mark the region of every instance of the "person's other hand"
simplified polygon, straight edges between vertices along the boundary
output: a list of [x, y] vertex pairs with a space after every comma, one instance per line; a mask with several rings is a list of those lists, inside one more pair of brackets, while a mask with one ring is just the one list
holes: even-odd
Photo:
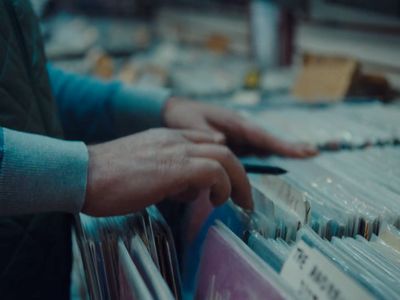
[[201, 191], [210, 190], [210, 200], [215, 205], [221, 204], [231, 196], [236, 203], [246, 209], [252, 209], [250, 185], [243, 167], [232, 152], [224, 145], [218, 144], [221, 140], [215, 133], [189, 130], [154, 129], [113, 141], [88, 147], [89, 153], [89, 163], [88, 182], [85, 202], [82, 211], [90, 215], [101, 216], [123, 214], [140, 210], [149, 205], [157, 203], [164, 199], [170, 199], [180, 201], [187, 201], [194, 200]]
[[287, 143], [273, 136], [257, 126], [244, 119], [234, 112], [226, 109], [192, 101], [183, 100], [175, 98], [171, 98], [166, 104], [164, 111], [164, 120], [167, 127], [179, 129], [192, 129], [218, 133], [219, 139], [224, 142], [238, 155], [255, 155], [264, 156], [273, 154], [287, 157], [298, 158], [304, 158], [316, 155], [317, 151], [308, 145]]

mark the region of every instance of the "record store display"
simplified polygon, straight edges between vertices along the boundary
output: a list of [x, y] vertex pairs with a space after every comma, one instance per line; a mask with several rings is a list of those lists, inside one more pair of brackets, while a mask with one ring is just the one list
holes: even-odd
[[[375, 104], [342, 104], [337, 106], [288, 108], [243, 113], [278, 135], [297, 142], [308, 142], [318, 147], [321, 152], [319, 156], [306, 160], [297, 160], [273, 157], [265, 159], [247, 158], [245, 163], [274, 166], [286, 170], [282, 175], [250, 175], [253, 190], [254, 212], [245, 211], [230, 201], [212, 212], [193, 244], [187, 247], [184, 267], [197, 275], [184, 277], [184, 286], [195, 289], [194, 296], [199, 299], [398, 299], [400, 292], [400, 152], [400, 107]], [[214, 255], [224, 252], [220, 260]], [[203, 251], [197, 250], [200, 244]], [[200, 259], [197, 265], [192, 262]]]
[[[375, 104], [342, 104], [328, 107], [294, 107], [260, 110], [256, 112], [243, 112], [244, 117], [251, 115], [258, 124], [280, 136], [294, 142], [308, 142], [320, 148], [320, 155], [311, 159], [301, 160], [274, 157], [264, 158], [247, 157], [241, 160], [248, 171], [264, 168], [272, 171], [268, 174], [250, 174], [254, 207], [254, 211], [245, 211], [230, 201], [213, 210], [203, 223], [199, 232], [191, 233], [195, 239], [184, 244], [182, 260], [178, 262], [173, 236], [167, 223], [155, 206], [131, 215], [105, 218], [93, 218], [81, 214], [77, 219], [76, 234], [82, 262], [80, 270], [84, 275], [88, 299], [207, 299], [224, 300], [247, 299], [321, 299], [325, 300], [380, 299], [399, 299], [400, 288], [400, 107]], [[181, 216], [180, 226], [185, 227], [185, 217]]]

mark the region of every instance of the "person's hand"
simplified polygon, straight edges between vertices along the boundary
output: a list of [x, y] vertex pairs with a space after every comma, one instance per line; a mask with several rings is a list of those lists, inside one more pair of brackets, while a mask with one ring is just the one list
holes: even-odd
[[201, 191], [210, 190], [210, 200], [215, 205], [221, 204], [231, 196], [236, 203], [246, 209], [251, 209], [252, 205], [250, 185], [243, 167], [232, 152], [225, 145], [217, 144], [221, 141], [219, 136], [211, 132], [207, 132], [188, 130], [154, 129], [113, 141], [88, 147], [89, 151], [89, 163], [88, 182], [85, 202], [82, 211], [90, 215], [101, 216], [123, 214], [140, 210], [149, 205], [157, 203], [164, 199], [170, 199], [180, 201], [187, 201], [194, 200]]
[[238, 155], [255, 155], [264, 156], [274, 154], [287, 157], [298, 158], [304, 158], [316, 155], [317, 151], [313, 148], [307, 145], [301, 144], [293, 144], [285, 142], [269, 134], [259, 127], [247, 121], [234, 112], [226, 109], [202, 103], [171, 98], [166, 104], [164, 111], [164, 120], [167, 127], [179, 129], [192, 129], [213, 132], [219, 135], [219, 139], [224, 142]]

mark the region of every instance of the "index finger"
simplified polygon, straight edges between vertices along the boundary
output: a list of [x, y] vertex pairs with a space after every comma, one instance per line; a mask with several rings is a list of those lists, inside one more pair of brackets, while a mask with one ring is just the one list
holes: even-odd
[[250, 147], [254, 147], [255, 152], [259, 152], [267, 154], [274, 154], [286, 157], [299, 158], [304, 158], [316, 155], [319, 152], [314, 148], [305, 144], [295, 144], [286, 142], [270, 134], [261, 128], [252, 124], [243, 124], [243, 132]]

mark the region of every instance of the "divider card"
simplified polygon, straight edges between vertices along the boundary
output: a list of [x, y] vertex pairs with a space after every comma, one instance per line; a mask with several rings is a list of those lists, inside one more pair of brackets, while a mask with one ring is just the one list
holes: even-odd
[[368, 292], [353, 279], [345, 274], [327, 258], [319, 252], [307, 245], [304, 241], [300, 240], [295, 246], [286, 262], [282, 268], [281, 275], [289, 285], [290, 285], [297, 291], [299, 296], [306, 299], [321, 300], [352, 300], [357, 299], [370, 300], [375, 299]]

